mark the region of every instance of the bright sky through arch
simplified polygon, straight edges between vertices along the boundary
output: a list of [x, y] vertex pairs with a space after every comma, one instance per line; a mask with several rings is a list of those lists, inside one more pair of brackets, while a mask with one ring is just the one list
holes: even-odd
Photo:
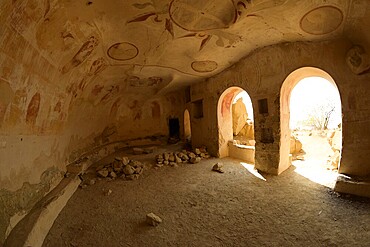
[[335, 106], [335, 109], [331, 116], [328, 126], [328, 128], [336, 128], [341, 122], [341, 104], [339, 92], [338, 90], [332, 83], [325, 79], [320, 77], [307, 77], [298, 82], [291, 92], [290, 105], [290, 128], [293, 129], [297, 128], [299, 126], [299, 122], [301, 122], [308, 118], [309, 114], [314, 111], [321, 105], [331, 105]]

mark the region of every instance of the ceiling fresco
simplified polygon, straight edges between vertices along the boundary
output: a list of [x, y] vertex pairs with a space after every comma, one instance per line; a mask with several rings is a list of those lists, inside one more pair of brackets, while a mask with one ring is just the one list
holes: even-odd
[[229, 67], [256, 49], [276, 43], [330, 39], [344, 34], [350, 25], [363, 17], [366, 12], [361, 15], [350, 9], [365, 7], [363, 1], [317, 0], [308, 1], [288, 0], [160, 0], [91, 0], [87, 1], [61, 0], [30, 0], [26, 1], [4, 1], [1, 9], [12, 8], [11, 15], [7, 17], [8, 23], [38, 49], [49, 62], [58, 68], [59, 72], [67, 78], [78, 72], [80, 79], [72, 83], [79, 84], [82, 89], [89, 88], [90, 93], [97, 84], [116, 84], [122, 89], [158, 94], [178, 89], [212, 76]]

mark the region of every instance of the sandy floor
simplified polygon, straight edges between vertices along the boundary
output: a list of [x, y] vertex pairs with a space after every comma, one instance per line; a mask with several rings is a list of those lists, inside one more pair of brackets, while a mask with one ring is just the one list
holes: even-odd
[[[226, 172], [222, 174], [211, 171], [212, 166], [220, 159], [210, 159], [194, 165], [183, 164], [178, 167], [165, 167], [158, 169], [148, 168], [138, 180], [126, 181], [119, 179], [112, 181], [103, 180], [76, 192], [55, 222], [43, 246], [208, 246], [358, 246], [370, 246], [370, 200], [344, 196], [339, 196], [328, 188], [313, 182], [297, 173], [293, 167], [278, 177], [265, 175], [259, 179], [237, 160], [227, 158], [222, 160]], [[156, 227], [146, 225], [144, 216], [152, 211], [163, 219], [163, 223]], [[109, 189], [113, 192], [109, 195], [104, 195], [104, 191]]]
[[305, 152], [303, 161], [297, 160], [292, 162], [295, 167], [296, 167], [296, 171], [305, 177], [329, 188], [334, 188], [337, 176], [338, 175], [337, 170], [332, 170], [330, 165], [328, 163], [329, 155], [333, 155], [333, 152], [326, 136], [316, 135], [309, 136], [308, 133], [303, 133], [298, 136], [298, 139], [302, 142], [302, 147]]

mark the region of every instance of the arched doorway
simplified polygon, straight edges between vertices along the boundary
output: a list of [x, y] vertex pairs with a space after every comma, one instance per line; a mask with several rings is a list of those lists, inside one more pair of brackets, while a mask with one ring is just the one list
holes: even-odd
[[335, 170], [339, 165], [342, 139], [341, 124], [341, 107], [339, 91], [332, 77], [326, 72], [320, 69], [311, 67], [305, 67], [296, 70], [287, 77], [282, 86], [280, 98], [281, 130], [280, 155], [279, 174], [291, 165], [292, 161], [295, 166], [300, 165], [300, 168], [304, 168], [311, 171], [313, 178], [318, 179], [319, 175], [312, 172], [318, 172], [320, 167], [327, 170], [331, 167]]
[[230, 87], [223, 92], [218, 101], [218, 112], [217, 110], [218, 124], [219, 150], [218, 154], [220, 158], [229, 156], [246, 161], [250, 163], [254, 163], [254, 144], [255, 146], [254, 135], [253, 110], [251, 99], [246, 91], [239, 87]]
[[191, 125], [190, 114], [187, 108], [184, 112], [184, 141], [187, 143], [191, 143]]

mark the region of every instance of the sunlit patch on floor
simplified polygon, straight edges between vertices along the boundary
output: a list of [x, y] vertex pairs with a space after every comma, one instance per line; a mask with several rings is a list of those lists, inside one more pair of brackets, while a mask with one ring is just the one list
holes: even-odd
[[318, 165], [320, 161], [310, 160], [306, 160], [308, 161], [295, 161], [293, 162], [293, 166], [295, 166], [295, 172], [304, 177], [312, 181], [313, 182], [320, 184], [329, 188], [334, 188], [338, 174], [336, 171], [329, 170], [322, 166]]
[[249, 164], [244, 162], [240, 162], [241, 165], [248, 170], [251, 174], [260, 179], [264, 181], [266, 181], [266, 180], [255, 168], [253, 164]]

